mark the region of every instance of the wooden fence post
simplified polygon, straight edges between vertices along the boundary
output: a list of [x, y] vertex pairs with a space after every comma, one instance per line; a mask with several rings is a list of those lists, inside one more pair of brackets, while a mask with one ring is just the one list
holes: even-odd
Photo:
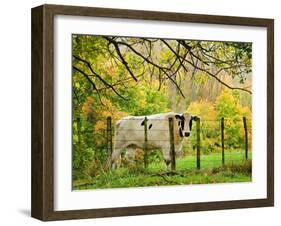
[[144, 150], [143, 148], [144, 154], [144, 165], [146, 169], [148, 165], [147, 147], [147, 139], [148, 141], [147, 136], [147, 117], [145, 117], [144, 122]]
[[79, 117], [77, 117], [77, 128], [78, 142], [78, 149], [80, 153], [81, 150], [81, 122]]
[[110, 165], [109, 167], [111, 168], [111, 160], [113, 149], [112, 134], [112, 119], [109, 115], [109, 117], [107, 117], [107, 134], [106, 139], [107, 137], [107, 152]]
[[174, 122], [172, 117], [170, 117], [169, 120], [169, 126], [170, 142], [170, 149], [171, 165], [171, 170], [174, 171], [176, 170], [176, 164], [175, 153], [174, 136]]
[[201, 167], [200, 164], [200, 150], [201, 146], [200, 141], [201, 143], [200, 136], [200, 118], [198, 117], [196, 117], [196, 126], [197, 142], [197, 151], [196, 155], [197, 159], [197, 168], [199, 171]]
[[245, 134], [245, 157], [247, 161], [248, 158], [248, 134], [247, 127], [246, 118], [244, 115], [243, 120], [243, 122]]
[[222, 153], [222, 165], [225, 165], [225, 159], [224, 144], [224, 117], [222, 117], [221, 120], [221, 139]]

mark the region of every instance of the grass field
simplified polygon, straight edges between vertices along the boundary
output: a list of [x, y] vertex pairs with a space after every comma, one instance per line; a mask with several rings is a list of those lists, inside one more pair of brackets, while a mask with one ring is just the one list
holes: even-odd
[[225, 166], [222, 167], [221, 160], [221, 153], [215, 153], [207, 155], [201, 155], [201, 170], [196, 170], [196, 156], [187, 156], [183, 158], [177, 158], [176, 163], [176, 172], [170, 172], [166, 170], [164, 162], [153, 162], [149, 164], [147, 169], [140, 167], [127, 167], [121, 168], [107, 172], [102, 172], [96, 176], [91, 178], [73, 181], [73, 189], [76, 190], [90, 189], [113, 188], [138, 187], [149, 186], [172, 185], [201, 184], [217, 183], [236, 182], [247, 182], [251, 181], [251, 152], [249, 152], [249, 158], [246, 162], [244, 155], [244, 151], [239, 151], [232, 151], [225, 154]]

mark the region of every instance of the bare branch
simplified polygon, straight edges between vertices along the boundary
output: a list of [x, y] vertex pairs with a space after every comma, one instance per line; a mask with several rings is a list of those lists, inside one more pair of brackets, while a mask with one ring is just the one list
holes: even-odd
[[[87, 61], [77, 56], [75, 56], [73, 55], [74, 58], [86, 64], [90, 70], [93, 74], [93, 76], [97, 77], [103, 84], [111, 88], [115, 94], [116, 94], [120, 97], [125, 100], [129, 100], [127, 99], [117, 92], [115, 88], [110, 84], [104, 80], [101, 76], [94, 71], [90, 63]], [[93, 86], [93, 84], [95, 83], [91, 82]], [[79, 68], [80, 72], [82, 71]], [[76, 67], [75, 69], [77, 70]], [[87, 76], [85, 73], [84, 74]], [[92, 80], [87, 80], [90, 81]]]
[[[238, 87], [233, 87], [224, 82], [216, 76], [225, 69], [229, 69], [229, 67], [225, 68], [222, 68], [218, 70], [215, 74], [212, 73], [207, 70], [197, 66], [197, 65], [190, 61], [185, 58], [184, 57], [184, 61], [188, 63], [194, 67], [196, 69], [202, 71], [206, 73], [215, 79], [223, 85], [230, 89], [232, 89], [244, 91], [249, 93], [252, 94], [252, 92], [246, 89]], [[178, 56], [178, 57], [183, 59], [183, 57], [177, 54], [173, 48], [168, 45], [171, 48], [169, 48], [174, 54]], [[200, 58], [196, 57], [197, 60], [198, 58], [201, 62]], [[165, 42], [167, 43], [163, 42], [167, 45], [169, 43]]]
[[[233, 87], [229, 85], [217, 77], [216, 75], [218, 75], [220, 73], [215, 73], [217, 74], [215, 75], [210, 72], [207, 70], [197, 66], [198, 65], [195, 65], [191, 62], [187, 60], [184, 60], [193, 66], [195, 68], [206, 73], [215, 79], [223, 85], [230, 89], [235, 90], [239, 90], [247, 92], [251, 94], [252, 94], [252, 92], [244, 88], [237, 87]], [[223, 71], [220, 68], [219, 72]]]
[[93, 88], [96, 90], [100, 101], [102, 105], [104, 105], [101, 98], [97, 88], [95, 84], [89, 77], [89, 75], [88, 75], [84, 72], [78, 68], [74, 66], [73, 65], [73, 69], [74, 69], [84, 76], [90, 83], [91, 85], [92, 83]]
[[123, 64], [129, 73], [133, 78], [136, 82], [137, 80], [137, 79], [129, 67], [128, 64], [122, 55], [117, 42], [112, 40], [113, 39], [107, 38], [109, 37], [104, 37], [105, 39], [114, 45], [115, 49]]
[[179, 91], [181, 95], [185, 98], [185, 96], [182, 91], [178, 84], [176, 82], [172, 77], [172, 76], [168, 74], [169, 68], [160, 66], [141, 54], [137, 50], [127, 43], [120, 41], [116, 41], [112, 39], [110, 40], [113, 42], [117, 42], [118, 44], [126, 46], [133, 51], [136, 55], [140, 57], [148, 63], [159, 69], [172, 81]]

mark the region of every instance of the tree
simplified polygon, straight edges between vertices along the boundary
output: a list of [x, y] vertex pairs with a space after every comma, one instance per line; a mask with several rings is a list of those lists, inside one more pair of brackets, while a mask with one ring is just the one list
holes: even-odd
[[217, 114], [217, 119], [220, 120], [223, 116], [225, 119], [225, 136], [226, 144], [231, 147], [236, 147], [243, 143], [244, 138], [244, 134], [242, 117], [246, 115], [249, 130], [249, 134], [251, 137], [251, 110], [247, 107], [243, 107], [240, 103], [240, 93], [233, 91], [232, 93], [228, 90], [224, 90], [217, 99], [215, 103]]
[[[251, 43], [235, 43], [200, 41], [176, 40], [118, 37], [113, 37], [82, 35], [73, 35], [72, 42], [73, 51], [72, 64], [73, 130], [73, 161], [74, 177], [80, 177], [92, 166], [99, 167], [107, 157], [105, 137], [106, 117], [111, 116], [114, 124], [118, 120], [127, 115], [146, 115], [170, 111], [184, 112], [190, 105], [196, 114], [196, 107], [205, 115], [212, 112], [209, 107], [215, 108], [213, 103], [224, 89], [235, 90], [241, 93], [240, 100], [246, 108], [251, 102], [251, 53]], [[214, 145], [206, 144], [210, 147]], [[197, 105], [191, 102], [199, 103]]]
[[[246, 87], [234, 86], [221, 79], [221, 74], [225, 74], [233, 79], [238, 79], [242, 86], [247, 79], [248, 74], [251, 73], [251, 60], [252, 56], [250, 43], [217, 42], [205, 41], [172, 40], [157, 39], [96, 36], [74, 36], [73, 68], [76, 72], [80, 73], [93, 87], [95, 91], [99, 96], [104, 95], [104, 91], [108, 89], [112, 91], [116, 95], [123, 99], [129, 99], [119, 92], [119, 87], [124, 86], [132, 81], [136, 83], [141, 79], [149, 77], [158, 77], [158, 90], [160, 90], [163, 84], [168, 80], [178, 91], [183, 98], [185, 98], [184, 93], [180, 86], [179, 81], [180, 74], [187, 76], [196, 76], [194, 70], [198, 71], [211, 78], [225, 87], [235, 90], [240, 90], [251, 94], [250, 87]], [[112, 74], [112, 69], [115, 73], [117, 68], [123, 72], [123, 76], [119, 75], [119, 80], [109, 81], [108, 75]]]

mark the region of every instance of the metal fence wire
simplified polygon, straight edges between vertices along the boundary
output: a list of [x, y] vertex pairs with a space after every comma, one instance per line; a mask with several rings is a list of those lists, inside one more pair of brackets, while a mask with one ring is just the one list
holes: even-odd
[[[107, 117], [105, 121], [106, 128], [103, 128], [96, 131], [82, 131], [83, 134], [89, 134], [91, 133], [94, 140], [100, 144], [95, 147], [106, 151], [109, 159], [112, 159], [114, 144], [119, 143], [140, 143], [140, 136], [142, 139], [140, 148], [144, 151], [144, 166], [147, 167], [147, 153], [150, 148], [150, 143], [160, 143], [159, 147], [153, 149], [158, 149], [165, 148], [170, 150], [171, 164], [171, 169], [176, 171], [175, 131], [179, 131], [181, 124], [175, 123], [174, 118], [155, 118], [139, 117], [135, 117], [131, 117], [123, 118], [122, 121], [131, 121], [134, 123], [125, 127], [120, 126], [120, 121], [113, 122], [112, 117]], [[227, 133], [233, 129], [231, 128], [237, 126], [236, 130], [243, 131], [243, 137], [241, 137], [242, 145], [241, 145], [245, 152], [244, 157], [247, 161], [248, 157], [249, 144], [249, 134], [251, 134], [251, 123], [249, 123], [246, 117], [237, 118], [203, 119], [195, 116], [191, 134], [187, 145], [185, 142], [185, 146], [189, 145], [193, 152], [195, 151], [197, 169], [201, 169], [201, 152], [205, 153], [205, 149], [216, 149], [216, 152], [221, 151], [221, 159], [216, 161], [220, 161], [223, 166], [225, 163], [225, 156], [231, 157], [232, 152], [229, 147], [229, 136]], [[160, 127], [155, 126], [157, 121], [167, 122], [164, 124], [162, 123]], [[116, 132], [127, 135], [125, 136], [120, 136], [116, 135]], [[134, 136], [138, 136], [136, 140]]]

